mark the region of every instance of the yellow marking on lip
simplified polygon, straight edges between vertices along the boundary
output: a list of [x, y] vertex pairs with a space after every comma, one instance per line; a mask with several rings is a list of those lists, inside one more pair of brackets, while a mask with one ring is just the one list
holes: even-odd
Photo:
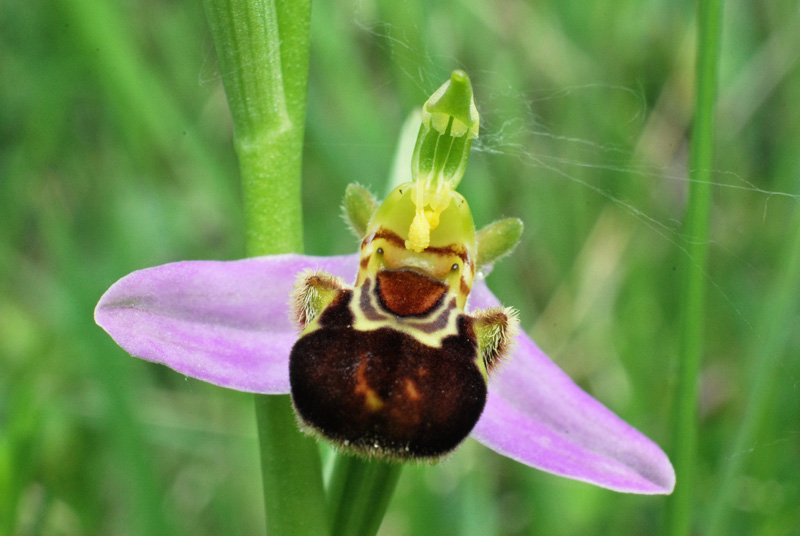
[[[448, 299], [430, 311], [428, 315], [421, 318], [399, 317], [383, 310], [374, 294], [372, 284], [364, 285], [355, 288], [348, 308], [353, 315], [352, 328], [357, 331], [371, 331], [383, 328], [390, 328], [409, 335], [421, 343], [433, 347], [440, 348], [445, 337], [458, 334], [458, 318], [463, 311], [456, 306], [455, 300]], [[447, 314], [446, 325], [440, 329], [429, 332], [424, 331], [424, 325], [442, 314]], [[378, 318], [371, 318], [362, 307], [362, 301], [366, 301], [371, 310], [370, 314], [377, 314]]]
[[406, 394], [410, 400], [414, 401], [418, 400], [421, 396], [419, 392], [416, 387], [416, 384], [410, 379], [406, 378], [404, 381]]
[[458, 307], [463, 310], [472, 287], [474, 275], [474, 266], [469, 247], [463, 243], [453, 243], [428, 247], [423, 253], [416, 253], [405, 248], [401, 237], [389, 228], [379, 227], [376, 231], [366, 237], [362, 243], [360, 265], [355, 287], [361, 286], [369, 276], [374, 278], [380, 270], [410, 270], [444, 282], [448, 287], [448, 292], [457, 296]]
[[376, 412], [382, 409], [384, 405], [383, 401], [374, 390], [369, 385], [365, 375], [366, 361], [362, 360], [356, 372], [356, 379], [357, 383], [355, 389], [355, 393], [359, 395], [364, 395], [367, 409], [371, 412]]

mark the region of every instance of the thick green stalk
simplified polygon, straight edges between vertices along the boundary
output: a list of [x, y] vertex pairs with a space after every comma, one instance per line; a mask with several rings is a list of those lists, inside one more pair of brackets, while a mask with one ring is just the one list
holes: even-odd
[[328, 534], [327, 512], [322, 483], [321, 464], [316, 443], [299, 432], [289, 396], [256, 395], [255, 400], [257, 425], [261, 447], [262, 474], [267, 518], [267, 536], [323, 536]]
[[374, 536], [378, 531], [400, 476], [404, 464], [379, 461], [344, 455], [340, 455], [337, 459], [329, 488], [329, 495], [332, 525], [331, 536]]
[[302, 247], [301, 177], [302, 147], [305, 120], [310, 11], [310, 2], [286, 0], [204, 0], [207, 15], [216, 47], [219, 67], [234, 122], [234, 141], [240, 164], [246, 220], [248, 255], [258, 255], [300, 251]]
[[673, 454], [677, 477], [677, 486], [669, 504], [667, 533], [676, 536], [690, 534], [694, 501], [697, 433], [698, 379], [702, 354], [705, 325], [705, 303], [711, 196], [711, 171], [713, 167], [714, 122], [721, 19], [721, 0], [698, 0], [698, 22], [695, 111], [690, 150], [690, 170], [689, 197], [684, 231], [688, 244], [682, 270], [680, 341], [679, 367], [673, 437], [675, 442]]
[[[234, 122], [234, 141], [240, 164], [247, 231], [247, 254], [251, 256], [302, 251], [301, 177], [302, 147], [305, 117], [309, 40], [310, 2], [306, 0], [203, 0], [216, 48], [219, 67]], [[323, 491], [320, 461], [316, 443], [299, 433], [288, 396], [260, 396], [255, 399], [260, 445], [268, 532], [269, 536], [327, 534], [327, 514]]]

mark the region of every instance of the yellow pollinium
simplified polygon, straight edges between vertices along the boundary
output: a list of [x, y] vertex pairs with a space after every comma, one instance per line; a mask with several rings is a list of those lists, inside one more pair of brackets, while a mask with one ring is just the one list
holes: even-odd
[[477, 251], [476, 234], [471, 212], [465, 199], [444, 180], [438, 191], [434, 189], [425, 190], [425, 182], [415, 181], [402, 184], [389, 194], [373, 215], [367, 226], [367, 236], [377, 232], [381, 229], [390, 230], [402, 239], [409, 258], [418, 257], [429, 248], [455, 247], [462, 248], [470, 260], [475, 260]]
[[421, 252], [429, 246], [431, 231], [436, 229], [439, 225], [441, 212], [449, 207], [451, 200], [451, 192], [450, 183], [441, 180], [437, 189], [430, 188], [428, 183], [419, 179], [413, 187], [411, 198], [415, 206], [415, 214], [408, 231], [408, 238], [405, 242], [405, 248], [417, 252]]
[[458, 307], [463, 309], [472, 286], [474, 275], [474, 261], [477, 256], [476, 231], [469, 206], [465, 199], [448, 185], [439, 192], [429, 192], [419, 200], [418, 182], [403, 183], [389, 194], [373, 215], [367, 226], [366, 237], [362, 243], [361, 260], [356, 286], [360, 286], [368, 279], [374, 279], [380, 270], [412, 270], [447, 283], [449, 293], [456, 297]]
[[440, 218], [454, 200], [454, 191], [464, 174], [472, 141], [479, 135], [479, 116], [474, 102], [471, 83], [466, 73], [460, 70], [454, 70], [449, 78], [423, 105], [420, 128], [412, 156], [411, 169], [412, 184], [411, 199], [414, 207], [413, 218], [408, 228], [402, 231], [407, 236], [405, 247], [412, 252], [420, 253], [430, 246], [433, 240], [432, 234], [440, 225]]

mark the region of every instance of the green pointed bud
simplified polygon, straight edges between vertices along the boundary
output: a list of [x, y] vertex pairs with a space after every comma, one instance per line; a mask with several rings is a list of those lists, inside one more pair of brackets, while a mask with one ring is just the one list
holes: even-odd
[[408, 232], [405, 247], [412, 251], [421, 252], [429, 246], [432, 232], [438, 227], [440, 214], [447, 209], [453, 198], [454, 191], [464, 174], [472, 140], [478, 136], [479, 126], [479, 116], [474, 102], [471, 84], [467, 75], [460, 69], [451, 74], [450, 80], [441, 86], [428, 100], [423, 107], [421, 124], [413, 154], [411, 168], [413, 184], [410, 196], [415, 208], [415, 215]]
[[346, 188], [343, 205], [344, 216], [351, 229], [360, 240], [366, 235], [368, 223], [377, 209], [379, 205], [377, 201], [367, 189], [355, 183], [351, 183]]
[[430, 122], [430, 126], [441, 134], [445, 134], [447, 126], [452, 118], [453, 122], [450, 135], [456, 137], [467, 135], [470, 140], [478, 137], [479, 129], [479, 116], [474, 102], [472, 88], [469, 78], [463, 70], [456, 70], [451, 73], [451, 79], [440, 87], [429, 99], [424, 106], [422, 122]]
[[516, 246], [520, 239], [523, 229], [523, 222], [517, 218], [508, 218], [502, 220], [496, 221], [480, 230], [477, 234], [478, 251], [476, 265], [478, 271], [482, 271], [483, 268], [491, 265], [500, 258], [510, 253]]
[[423, 108], [421, 125], [412, 159], [412, 178], [423, 182], [428, 191], [441, 191], [445, 181], [452, 190], [456, 188], [465, 171], [472, 140], [478, 137], [479, 129], [479, 115], [474, 102], [472, 88], [469, 78], [463, 70], [454, 70], [449, 80], [444, 84], [428, 99]]

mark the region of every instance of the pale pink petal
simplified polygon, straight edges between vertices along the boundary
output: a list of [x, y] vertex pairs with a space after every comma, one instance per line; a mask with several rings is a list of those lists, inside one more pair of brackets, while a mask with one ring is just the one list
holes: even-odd
[[[102, 297], [95, 312], [96, 320], [129, 354], [166, 365], [186, 375], [226, 387], [249, 392], [280, 394], [289, 393], [288, 356], [298, 334], [290, 320], [288, 302], [295, 276], [305, 268], [324, 269], [349, 281], [354, 278], [359, 255], [336, 257], [312, 257], [297, 255], [281, 255], [226, 262], [210, 261], [180, 262], [134, 272], [114, 284]], [[490, 383], [488, 404], [472, 435], [490, 448], [517, 461], [549, 472], [619, 491], [638, 493], [670, 493], [676, 480], [671, 464], [660, 448], [587, 394], [544, 355], [526, 335], [519, 336], [514, 354]], [[470, 304], [474, 309], [499, 305], [482, 280], [476, 283]]]
[[355, 279], [359, 255], [332, 257], [314, 257], [298, 255], [277, 255], [233, 261], [184, 261], [136, 271], [116, 282], [101, 298], [95, 311], [95, 320], [123, 348], [136, 357], [163, 364], [183, 374], [225, 387], [248, 392], [282, 394], [289, 393], [288, 362], [289, 352], [297, 337], [298, 329], [290, 322], [289, 301], [293, 283], [298, 273], [307, 268], [324, 269], [351, 282]]
[[[667, 457], [658, 446], [582, 390], [542, 352], [527, 335], [521, 334], [517, 340], [515, 350], [490, 383], [488, 401], [482, 416], [472, 434], [480, 442], [501, 454], [527, 465], [552, 473], [618, 491], [645, 494], [664, 494], [672, 492], [675, 482], [675, 473]], [[476, 282], [470, 304], [473, 309], [497, 306], [499, 302], [490, 292], [484, 282]]]

